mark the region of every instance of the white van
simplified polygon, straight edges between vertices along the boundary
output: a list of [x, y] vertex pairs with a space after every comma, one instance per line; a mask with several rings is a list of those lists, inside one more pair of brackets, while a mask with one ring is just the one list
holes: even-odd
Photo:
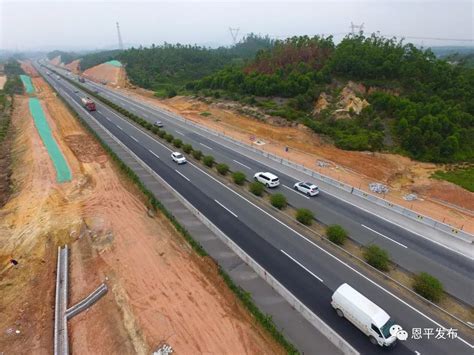
[[332, 296], [331, 304], [339, 316], [347, 319], [369, 337], [371, 343], [387, 347], [394, 346], [397, 340], [396, 336], [390, 333], [390, 328], [396, 324], [386, 312], [363, 295], [346, 283], [338, 287]]

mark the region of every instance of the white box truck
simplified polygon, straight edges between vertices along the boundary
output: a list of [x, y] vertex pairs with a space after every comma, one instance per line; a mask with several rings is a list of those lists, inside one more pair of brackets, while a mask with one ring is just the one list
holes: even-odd
[[402, 327], [395, 325], [395, 323], [385, 311], [356, 290], [346, 283], [338, 287], [332, 296], [331, 304], [340, 317], [344, 317], [352, 323], [370, 338], [371, 343], [388, 347], [396, 345], [396, 334], [391, 335], [390, 328], [394, 325], [398, 331]]

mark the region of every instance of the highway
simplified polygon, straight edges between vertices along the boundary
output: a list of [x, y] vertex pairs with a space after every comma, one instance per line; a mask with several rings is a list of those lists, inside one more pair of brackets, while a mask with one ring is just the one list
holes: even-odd
[[[379, 353], [383, 351], [372, 345], [365, 336], [347, 321], [339, 319], [329, 303], [331, 294], [341, 283], [348, 282], [390, 313], [399, 324], [410, 333], [412, 328], [426, 328], [451, 327], [435, 317], [423, 314], [408, 302], [399, 298], [388, 290], [372, 281], [356, 268], [335, 257], [293, 229], [244, 197], [230, 187], [221, 183], [200, 167], [190, 163], [177, 167], [170, 159], [170, 149], [139, 128], [131, 124], [125, 118], [98, 102], [98, 111], [89, 113], [80, 107], [80, 97], [85, 95], [81, 93], [76, 94], [70, 83], [45, 76], [49, 83], [54, 86], [61, 96], [86, 120], [94, 118], [183, 196], [287, 288], [316, 314], [340, 334], [363, 354]], [[465, 334], [459, 334], [460, 338], [452, 340], [412, 339], [400, 343], [389, 353], [398, 354], [471, 354], [473, 348]], [[285, 185], [289, 183], [285, 178], [279, 175]], [[248, 162], [237, 160], [244, 165]], [[301, 197], [295, 194], [295, 198]]]
[[474, 265], [473, 260], [436, 244], [395, 224], [389, 223], [384, 219], [378, 217], [327, 193], [322, 189], [320, 195], [314, 198], [309, 198], [297, 192], [292, 189], [296, 179], [240, 153], [230, 142], [222, 142], [206, 133], [177, 120], [170, 113], [121, 94], [102, 85], [87, 81], [86, 85], [89, 89], [98, 91], [104, 97], [138, 115], [149, 122], [162, 121], [166, 131], [208, 154], [213, 155], [217, 161], [228, 164], [233, 171], [238, 170], [244, 172], [250, 179], [256, 171], [269, 171], [279, 176], [282, 186], [270, 191], [284, 194], [293, 206], [308, 208], [314, 212], [318, 220], [327, 225], [334, 224], [340, 224], [349, 232], [352, 238], [362, 245], [375, 244], [388, 251], [392, 260], [399, 265], [414, 273], [424, 271], [433, 275], [441, 281], [447, 291], [469, 305], [474, 305]]

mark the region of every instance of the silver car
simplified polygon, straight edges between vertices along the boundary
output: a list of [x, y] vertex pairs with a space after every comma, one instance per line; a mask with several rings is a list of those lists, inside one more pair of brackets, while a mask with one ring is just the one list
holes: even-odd
[[294, 185], [294, 189], [305, 194], [309, 196], [315, 196], [319, 194], [319, 190], [318, 186], [308, 182], [298, 182]]

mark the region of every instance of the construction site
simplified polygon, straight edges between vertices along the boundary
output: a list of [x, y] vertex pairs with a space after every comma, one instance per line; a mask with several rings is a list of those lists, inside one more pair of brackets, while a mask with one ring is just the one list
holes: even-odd
[[89, 309], [69, 321], [70, 350], [79, 353], [149, 353], [168, 343], [176, 353], [230, 353], [282, 353], [282, 348], [256, 322], [223, 281], [214, 262], [206, 257], [200, 257], [192, 250], [167, 219], [159, 213], [151, 213], [142, 194], [118, 169], [97, 141], [81, 125], [29, 63], [23, 62], [23, 70], [31, 75], [34, 88], [54, 137], [66, 160], [72, 176], [70, 181], [58, 184], [54, 167], [42, 142], [28, 108], [28, 96], [17, 94], [12, 122], [14, 139], [12, 147], [14, 191], [7, 203], [0, 209], [1, 276], [0, 287], [1, 291], [0, 349], [6, 354], [22, 352], [48, 354], [53, 347], [53, 329], [57, 245], [70, 245], [69, 296], [71, 304], [77, 303], [103, 281], [107, 284], [109, 292]]

